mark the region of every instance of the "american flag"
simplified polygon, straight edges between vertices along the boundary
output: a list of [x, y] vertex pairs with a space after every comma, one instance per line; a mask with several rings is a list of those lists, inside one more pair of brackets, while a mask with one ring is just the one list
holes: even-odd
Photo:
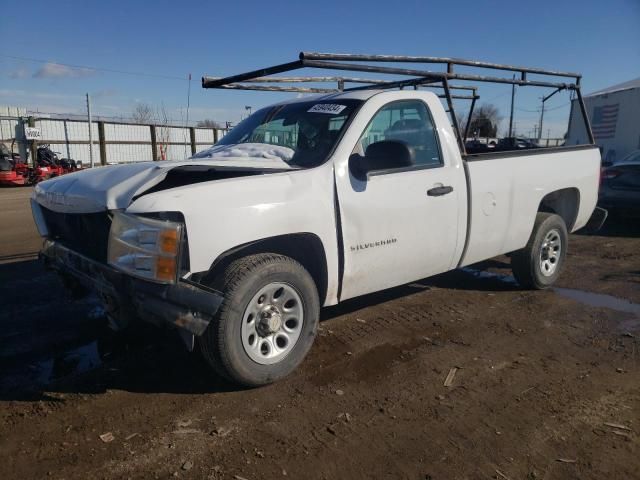
[[592, 122], [592, 127], [593, 133], [596, 139], [609, 139], [614, 137], [615, 135], [619, 104], [614, 104], [610, 105], [606, 105], [597, 107], [594, 108]]

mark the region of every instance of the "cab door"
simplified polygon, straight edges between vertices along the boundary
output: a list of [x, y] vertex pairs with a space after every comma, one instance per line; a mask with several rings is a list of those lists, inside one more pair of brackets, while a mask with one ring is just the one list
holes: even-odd
[[[369, 115], [370, 120], [362, 130], [344, 169], [338, 169], [337, 186], [344, 259], [341, 300], [410, 282], [455, 268], [464, 238], [459, 239], [463, 215], [466, 222], [466, 183], [460, 163], [455, 164], [443, 154], [442, 142], [426, 98], [417, 98], [385, 102]], [[354, 173], [354, 159], [358, 156], [367, 158], [366, 153], [370, 146], [377, 142], [389, 140], [403, 142], [413, 151], [412, 162], [408, 165], [406, 159], [390, 158], [384, 162], [389, 168], [369, 172], [366, 178]]]

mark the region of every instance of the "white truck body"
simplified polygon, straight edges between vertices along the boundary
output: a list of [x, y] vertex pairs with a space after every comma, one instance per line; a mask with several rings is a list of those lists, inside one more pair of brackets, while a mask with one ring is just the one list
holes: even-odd
[[210, 365], [225, 377], [246, 385], [262, 385], [287, 375], [304, 359], [316, 334], [320, 307], [414, 281], [513, 251], [512, 268], [520, 285], [546, 289], [557, 278], [566, 254], [567, 232], [582, 228], [590, 218], [597, 202], [600, 160], [599, 150], [593, 145], [464, 155], [441, 101], [434, 93], [422, 91], [364, 90], [285, 102], [257, 111], [211, 148], [184, 161], [110, 166], [66, 175], [36, 185], [32, 200], [33, 217], [45, 241], [41, 257], [70, 284], [98, 290], [112, 323], [122, 326], [137, 317], [177, 328], [190, 349], [197, 342]]
[[[86, 213], [118, 209], [133, 214], [179, 210], [184, 215], [189, 241], [190, 271], [185, 276], [208, 270], [219, 256], [236, 247], [265, 238], [298, 233], [312, 233], [320, 239], [326, 256], [327, 284], [323, 305], [333, 305], [342, 300], [406, 283], [517, 250], [526, 244], [543, 198], [554, 192], [570, 189], [577, 191], [579, 200], [573, 221], [568, 225], [572, 232], [584, 226], [594, 210], [597, 199], [600, 157], [597, 148], [546, 149], [490, 154], [467, 160], [468, 184], [463, 160], [447, 117], [437, 96], [426, 91], [368, 91], [364, 93], [332, 96], [331, 101], [338, 103], [341, 98], [366, 98], [329, 160], [317, 167], [305, 170], [286, 170], [271, 174], [240, 177], [186, 185], [144, 195], [144, 191], [159, 183], [170, 169], [188, 165], [234, 168], [256, 167], [289, 168], [279, 159], [247, 159], [231, 157], [112, 166], [71, 174], [39, 184], [33, 195], [37, 204], [58, 213]], [[372, 176], [364, 181], [354, 178], [347, 164], [362, 132], [375, 113], [390, 101], [418, 99], [426, 103], [433, 117], [443, 157], [443, 167], [411, 170]], [[452, 185], [453, 194], [437, 197], [427, 197], [426, 190], [439, 185]], [[345, 260], [341, 279], [338, 265], [341, 254]], [[380, 247], [380, 241], [395, 240]], [[337, 225], [336, 204], [341, 224]], [[338, 238], [339, 230], [342, 236], [340, 248]]]

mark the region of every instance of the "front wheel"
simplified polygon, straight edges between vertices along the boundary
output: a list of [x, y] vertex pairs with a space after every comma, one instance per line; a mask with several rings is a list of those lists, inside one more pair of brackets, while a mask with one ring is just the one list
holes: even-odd
[[232, 262], [222, 275], [221, 285], [225, 298], [216, 316], [197, 342], [206, 361], [222, 376], [236, 383], [248, 386], [257, 386], [271, 383], [291, 373], [302, 361], [312, 346], [317, 330], [320, 310], [318, 294], [314, 280], [304, 267], [290, 257], [274, 254], [260, 254], [249, 256]]
[[553, 285], [559, 276], [566, 256], [568, 243], [568, 232], [564, 221], [559, 215], [543, 212], [538, 212], [531, 236], [526, 246], [522, 249], [513, 253], [511, 260], [514, 277], [522, 287], [534, 289], [544, 289]]

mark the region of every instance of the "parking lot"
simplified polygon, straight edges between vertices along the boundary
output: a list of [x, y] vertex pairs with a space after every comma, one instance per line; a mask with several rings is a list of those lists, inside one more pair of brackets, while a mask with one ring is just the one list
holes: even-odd
[[525, 292], [513, 282], [506, 257], [324, 309], [320, 334], [307, 360], [290, 378], [267, 387], [245, 391], [215, 378], [196, 354], [187, 353], [176, 336], [143, 324], [119, 335], [108, 331], [95, 298], [75, 300], [68, 296], [56, 276], [43, 270], [35, 258], [39, 242], [28, 208], [30, 188], [0, 188], [0, 297], [4, 306], [0, 312], [0, 478], [197, 478], [253, 480], [261, 478], [554, 479], [640, 479], [640, 222], [613, 218], [598, 235], [572, 234], [566, 268], [555, 290]]

